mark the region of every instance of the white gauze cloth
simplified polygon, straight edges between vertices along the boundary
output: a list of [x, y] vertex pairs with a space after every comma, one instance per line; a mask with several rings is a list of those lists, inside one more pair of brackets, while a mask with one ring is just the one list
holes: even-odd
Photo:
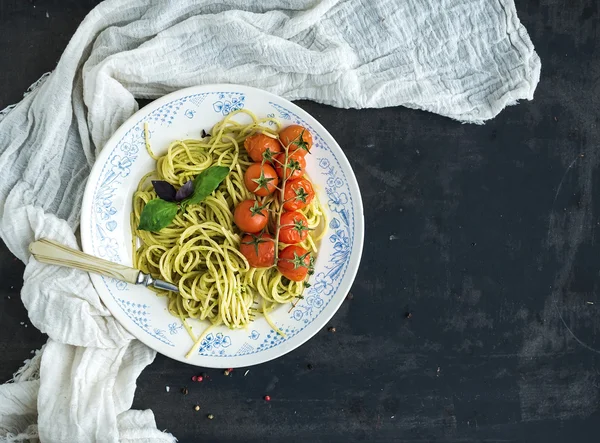
[[50, 336], [47, 344], [6, 384], [0, 387], [0, 440], [58, 442], [173, 442], [175, 437], [157, 430], [152, 411], [130, 411], [138, 375], [156, 356], [121, 327], [102, 304], [86, 273], [39, 264], [28, 253], [28, 243], [44, 236], [78, 249], [76, 237], [84, 188], [96, 156], [112, 133], [138, 109], [135, 98], [153, 99], [180, 88], [208, 83], [238, 83], [262, 88], [290, 99], [308, 99], [344, 108], [403, 106], [427, 110], [465, 122], [481, 123], [520, 99], [532, 99], [540, 74], [540, 62], [526, 31], [518, 20], [513, 0], [274, 0], [257, 2], [250, 0], [109, 0], [96, 7], [84, 20], [70, 42], [53, 73], [40, 81], [19, 104], [2, 112], [0, 128], [0, 234], [12, 252], [27, 264], [21, 296], [33, 325]]

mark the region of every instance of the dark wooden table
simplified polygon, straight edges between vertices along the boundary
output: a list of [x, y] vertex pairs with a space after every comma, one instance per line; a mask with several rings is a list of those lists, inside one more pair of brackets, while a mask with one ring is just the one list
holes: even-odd
[[[600, 242], [600, 23], [599, 1], [517, 0], [517, 8], [543, 62], [542, 77], [533, 101], [508, 108], [485, 126], [465, 125], [432, 114], [400, 108], [359, 110], [342, 110], [307, 102], [298, 103], [326, 126], [343, 147], [355, 171], [363, 193], [366, 218], [366, 243], [361, 267], [352, 291], [355, 299], [346, 301], [332, 322], [338, 332], [323, 331], [295, 351], [275, 361], [227, 376], [211, 370], [212, 382], [191, 386], [195, 369], [160, 356], [139, 378], [134, 408], [153, 408], [159, 428], [173, 432], [183, 442], [390, 442], [413, 441], [466, 442], [518, 441], [529, 442], [598, 442], [600, 426]], [[89, 0], [50, 1], [0, 0], [0, 108], [18, 100], [27, 86], [53, 67], [81, 19], [97, 2]], [[27, 314], [19, 298], [23, 267], [4, 247], [0, 249], [0, 333], [0, 378], [6, 381], [28, 355], [44, 343], [46, 337], [28, 323]], [[191, 408], [196, 402], [216, 416], [211, 422]], [[269, 404], [261, 400], [266, 391], [273, 397]], [[178, 393], [182, 386], [189, 386], [189, 396]]]

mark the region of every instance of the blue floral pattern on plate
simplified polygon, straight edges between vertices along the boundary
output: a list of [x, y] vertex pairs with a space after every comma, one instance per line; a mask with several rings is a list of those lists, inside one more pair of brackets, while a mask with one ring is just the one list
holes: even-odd
[[230, 347], [232, 343], [230, 336], [219, 332], [216, 334], [210, 333], [201, 341], [201, 345], [198, 352], [202, 355], [225, 355], [226, 349]]
[[151, 328], [151, 316], [149, 310], [150, 306], [145, 304], [135, 303], [118, 297], [117, 301], [123, 310], [123, 311], [127, 313], [130, 319], [138, 326], [147, 333], [158, 340], [172, 347], [175, 346], [172, 341], [167, 338], [165, 331], [158, 328]]
[[219, 93], [218, 97], [219, 99], [213, 103], [213, 108], [215, 112], [220, 113], [225, 116], [232, 112], [242, 109], [244, 106], [245, 97], [243, 94], [235, 93]]
[[175, 335], [179, 333], [179, 331], [183, 329], [183, 327], [184, 327], [182, 323], [173, 322], [168, 325], [169, 331], [169, 332], [171, 335]]

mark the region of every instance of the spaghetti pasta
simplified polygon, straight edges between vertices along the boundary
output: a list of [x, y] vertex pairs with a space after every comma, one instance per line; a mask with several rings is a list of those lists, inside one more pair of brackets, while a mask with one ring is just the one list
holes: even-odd
[[[276, 132], [270, 127], [280, 129], [280, 123], [272, 118], [260, 119], [247, 110], [239, 110], [230, 114], [212, 128], [211, 136], [200, 139], [177, 140], [170, 144], [165, 155], [156, 157], [147, 141], [147, 151], [156, 161], [156, 170], [144, 176], [134, 194], [131, 221], [133, 236], [133, 261], [137, 269], [178, 285], [179, 293], [156, 290], [159, 296], [167, 296], [169, 312], [183, 320], [193, 340], [198, 340], [185, 320], [191, 318], [210, 321], [212, 325], [224, 325], [231, 329], [244, 328], [253, 320], [257, 312], [263, 314], [276, 330], [267, 313], [278, 305], [291, 302], [302, 294], [304, 283], [286, 279], [275, 266], [267, 268], [252, 268], [240, 250], [242, 234], [234, 224], [233, 213], [236, 205], [252, 196], [244, 184], [244, 172], [252, 163], [243, 147], [244, 139], [258, 132], [276, 138]], [[150, 183], [150, 178], [157, 178], [179, 187], [214, 165], [229, 167], [230, 172], [214, 192], [199, 204], [190, 205], [176, 215], [171, 224], [157, 232], [138, 229], [141, 214], [146, 204], [158, 196]], [[317, 197], [302, 211], [311, 230], [300, 246], [314, 254], [325, 229], [325, 215]], [[278, 211], [281, 203], [271, 195], [259, 200], [268, 211]], [[287, 245], [279, 242], [279, 250]], [[238, 117], [245, 119], [247, 123], [239, 122]]]

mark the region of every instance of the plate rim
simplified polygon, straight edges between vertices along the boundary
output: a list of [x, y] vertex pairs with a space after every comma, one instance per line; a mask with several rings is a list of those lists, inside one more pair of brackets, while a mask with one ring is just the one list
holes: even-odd
[[[284, 103], [294, 112], [307, 115], [314, 121], [313, 125], [320, 132], [330, 137], [336, 148], [335, 154], [340, 166], [352, 173], [347, 176], [348, 188], [356, 198], [355, 210], [359, 216], [355, 220], [354, 228], [355, 250], [351, 255], [354, 259], [350, 260], [346, 272], [349, 292], [354, 282], [361, 262], [364, 245], [364, 210], [360, 188], [353, 169], [344, 152], [333, 136], [329, 132], [314, 116], [290, 101], [268, 91], [250, 86], [224, 83], [196, 85], [171, 92], [151, 102], [139, 109], [122, 123], [106, 142], [97, 156], [88, 177], [81, 206], [80, 231], [83, 252], [92, 253], [92, 239], [88, 227], [92, 226], [91, 212], [95, 187], [103, 166], [113, 150], [106, 149], [107, 146], [115, 145], [139, 119], [167, 103], [187, 95], [206, 93], [225, 88], [233, 88], [241, 92], [250, 91]], [[180, 356], [157, 349], [158, 345], [136, 329], [130, 319], [123, 313], [119, 311], [117, 302], [111, 309], [112, 302], [104, 300], [103, 291], [98, 287], [102, 282], [102, 277], [95, 274], [89, 275], [102, 303], [116, 319], [120, 325], [134, 337], [155, 351], [175, 360], [194, 366], [217, 368], [231, 367], [230, 363], [220, 366], [219, 359], [204, 355], [204, 359], [210, 359], [216, 363], [209, 365], [196, 363], [193, 358], [186, 359], [183, 351]], [[311, 322], [312, 326], [306, 336], [294, 341], [290, 340], [275, 348], [277, 351], [273, 353], [256, 353], [252, 363], [245, 362], [242, 366], [247, 367], [265, 363], [288, 354], [314, 337], [339, 310], [345, 298], [340, 296], [337, 300], [331, 300], [332, 309], [330, 315], [319, 316]], [[245, 355], [229, 359], [244, 359]]]

